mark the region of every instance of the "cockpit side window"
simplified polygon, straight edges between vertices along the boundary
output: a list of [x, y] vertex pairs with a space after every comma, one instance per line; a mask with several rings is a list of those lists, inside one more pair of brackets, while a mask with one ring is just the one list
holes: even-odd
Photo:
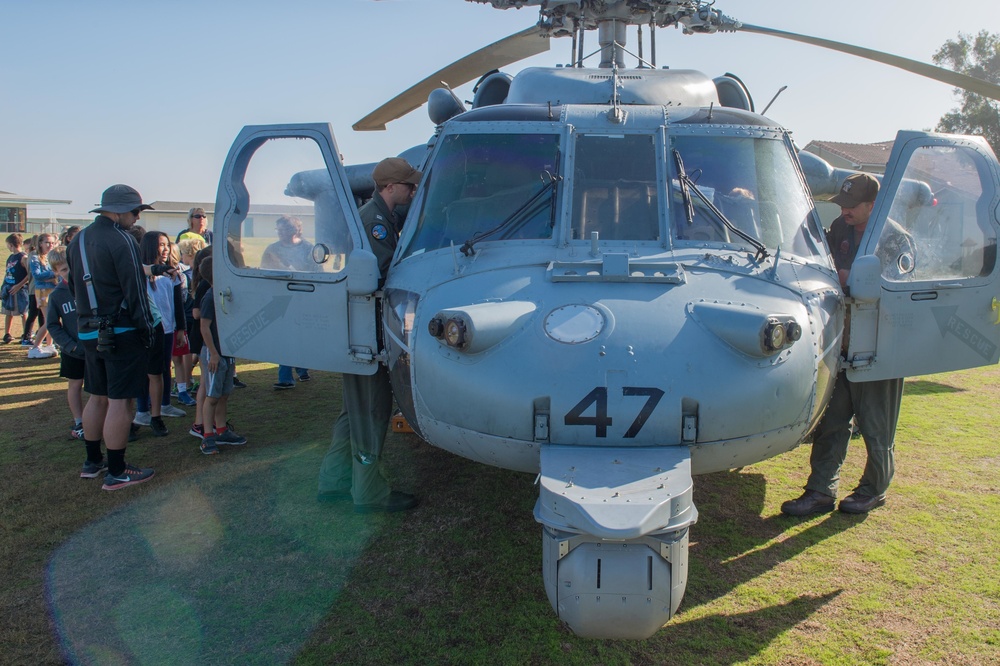
[[571, 234], [573, 240], [589, 240], [596, 231], [600, 240], [656, 240], [660, 239], [656, 168], [655, 137], [650, 134], [582, 134], [577, 137], [573, 173], [573, 210]]
[[[416, 229], [407, 246], [404, 256], [454, 245], [459, 246], [477, 236], [503, 225], [489, 240], [534, 239], [551, 238], [554, 219], [553, 192], [550, 181], [558, 170], [558, 134], [508, 134], [494, 133], [474, 134], [445, 135], [424, 182], [425, 194]], [[547, 187], [542, 196], [534, 196]]]

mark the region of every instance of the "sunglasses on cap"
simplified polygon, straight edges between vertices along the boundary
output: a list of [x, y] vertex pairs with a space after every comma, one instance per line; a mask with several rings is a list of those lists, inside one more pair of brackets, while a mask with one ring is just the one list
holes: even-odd
[[196, 218], [198, 219], [202, 219], [206, 218], [206, 215], [202, 214], [196, 214], [191, 216], [193, 220], [194, 219]]

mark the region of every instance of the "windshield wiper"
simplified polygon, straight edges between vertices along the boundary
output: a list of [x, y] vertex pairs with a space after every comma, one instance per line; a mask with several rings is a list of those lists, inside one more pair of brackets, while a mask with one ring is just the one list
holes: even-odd
[[692, 190], [705, 205], [723, 224], [729, 230], [750, 244], [756, 251], [755, 259], [758, 260], [770, 256], [762, 242], [740, 229], [719, 209], [713, 203], [687, 174], [684, 168], [681, 156], [677, 149], [672, 149], [677, 164], [679, 180], [686, 209], [687, 217], [689, 225], [693, 222], [693, 206], [690, 195]]
[[475, 253], [474, 245], [480, 241], [494, 235], [515, 221], [527, 211], [531, 210], [534, 205], [547, 191], [552, 190], [554, 196], [555, 184], [563, 178], [545, 171], [541, 176], [548, 179], [542, 187], [506, 218], [493, 228], [483, 232], [478, 232], [471, 238], [465, 241], [460, 249], [464, 256], [470, 256]]
[[686, 219], [689, 226], [693, 224], [694, 218], [694, 208], [690, 193], [690, 189], [688, 185], [689, 181], [681, 155], [677, 149], [672, 150], [679, 176], [678, 181], [680, 186], [683, 203], [686, 215]]

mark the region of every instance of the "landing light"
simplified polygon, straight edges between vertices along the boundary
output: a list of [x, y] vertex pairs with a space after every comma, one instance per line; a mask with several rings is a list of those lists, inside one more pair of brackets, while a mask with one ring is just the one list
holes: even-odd
[[784, 346], [786, 335], [785, 327], [776, 319], [771, 318], [768, 322], [764, 334], [766, 349], [769, 351], [777, 350]]
[[466, 338], [466, 325], [460, 318], [452, 318], [445, 321], [443, 334], [444, 340], [448, 345], [457, 349], [461, 349], [465, 346]]
[[777, 317], [770, 316], [762, 332], [762, 345], [764, 353], [772, 353], [790, 346], [802, 337], [802, 327], [795, 319], [789, 318], [783, 320]]

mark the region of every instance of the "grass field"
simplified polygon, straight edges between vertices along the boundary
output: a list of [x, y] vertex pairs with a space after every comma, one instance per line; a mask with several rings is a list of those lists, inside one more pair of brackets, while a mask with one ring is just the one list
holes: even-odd
[[[537, 495], [533, 476], [486, 467], [434, 449], [412, 435], [390, 434], [386, 467], [396, 487], [420, 494], [422, 506], [402, 515], [358, 516], [348, 506], [315, 503], [316, 474], [340, 403], [339, 375], [316, 372], [313, 381], [282, 393], [271, 390], [277, 374], [272, 365], [243, 363], [238, 374], [250, 386], [234, 393], [229, 416], [251, 443], [217, 456], [201, 456], [186, 419], [166, 419], [172, 435], [158, 440], [147, 432], [127, 449], [129, 461], [157, 469], [151, 482], [112, 493], [100, 491], [100, 481], [78, 478], [84, 447], [68, 437], [70, 418], [56, 359], [29, 362], [19, 346], [0, 347], [0, 460], [9, 473], [0, 492], [0, 617], [0, 662], [7, 664], [224, 664], [1000, 664], [1000, 453], [994, 437], [1000, 380], [998, 367], [907, 380], [897, 444], [897, 474], [886, 506], [859, 518], [836, 513], [802, 520], [780, 516], [779, 504], [799, 493], [807, 471], [808, 446], [742, 470], [695, 478], [695, 498], [701, 517], [691, 532], [689, 585], [678, 615], [652, 638], [636, 642], [585, 640], [572, 635], [556, 618], [542, 588], [540, 528], [530, 514]], [[860, 475], [864, 446], [856, 439], [844, 471], [845, 492]]]

